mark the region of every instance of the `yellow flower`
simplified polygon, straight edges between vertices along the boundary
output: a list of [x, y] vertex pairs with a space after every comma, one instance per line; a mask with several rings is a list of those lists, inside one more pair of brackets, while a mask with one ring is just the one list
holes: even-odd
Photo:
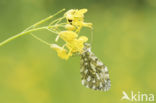
[[78, 39], [78, 34], [74, 33], [76, 32], [70, 31], [63, 31], [59, 33], [60, 38], [65, 41], [66, 44], [64, 46], [68, 49], [68, 53], [67, 50], [64, 49], [64, 47], [61, 47], [55, 44], [51, 45], [51, 48], [55, 49], [59, 57], [63, 58], [61, 59], [66, 59], [66, 60], [71, 56], [72, 56], [73, 53], [80, 53], [80, 55], [83, 51], [84, 45], [84, 43], [88, 41], [88, 38], [84, 36], [80, 36]]
[[87, 42], [88, 40], [89, 39], [85, 36], [80, 36], [78, 40], [80, 43]]
[[51, 47], [52, 48], [55, 50], [56, 50], [58, 56], [63, 59], [67, 60], [68, 59], [70, 54], [67, 54], [67, 51], [63, 48], [59, 46], [56, 44], [52, 44]]
[[85, 27], [88, 27], [92, 29], [92, 25], [94, 24], [90, 23], [86, 23], [84, 21], [82, 25]]
[[64, 40], [65, 42], [69, 42], [77, 38], [78, 36], [75, 32], [71, 31], [61, 31], [59, 34], [60, 38]]
[[66, 24], [65, 27], [65, 29], [73, 31], [76, 29], [75, 26], [74, 26], [70, 24]]
[[76, 18], [83, 19], [84, 17], [84, 13], [88, 12], [87, 11], [87, 9], [79, 9], [81, 10], [76, 9], [72, 9], [68, 11], [65, 13], [65, 16], [68, 21], [69, 20], [74, 20]]
[[84, 20], [84, 13], [88, 12], [87, 11], [87, 9], [79, 9], [81, 10], [76, 9], [72, 9], [68, 11], [67, 11], [64, 16], [66, 17], [68, 23], [72, 25], [77, 27], [76, 33], [77, 31], [78, 33], [83, 26], [86, 27], [92, 28], [92, 23], [85, 23]]
[[88, 23], [84, 22], [84, 15], [87, 11], [87, 9], [79, 9], [81, 10], [76, 9], [72, 9], [68, 11], [64, 14], [64, 16], [67, 20], [67, 24], [65, 26], [66, 31], [63, 31], [59, 32], [57, 37], [56, 40], [57, 41], [59, 37], [65, 42], [64, 46], [63, 47], [57, 46], [59, 45], [53, 44], [52, 43], [51, 48], [55, 49], [57, 53], [60, 58], [65, 59], [67, 60], [69, 57], [73, 55], [73, 53], [77, 53], [81, 54], [83, 52], [84, 44], [84, 43], [88, 41], [88, 38], [85, 36], [80, 36], [79, 38], [77, 33], [80, 32], [81, 28], [83, 27], [87, 27], [92, 28], [92, 23]]
[[87, 43], [88, 38], [84, 36], [82, 36], [78, 38], [77, 39], [78, 36], [75, 32], [71, 31], [63, 31], [59, 33], [61, 39], [62, 39], [66, 42], [66, 46], [71, 52], [72, 53], [79, 52], [80, 54], [83, 50], [83, 45], [86, 41]]
[[84, 43], [88, 41], [88, 38], [84, 36], [80, 36], [79, 38], [74, 40], [69, 43], [67, 43], [67, 48], [69, 46], [71, 49], [72, 54], [73, 53], [77, 52], [81, 54], [83, 52], [84, 44]]

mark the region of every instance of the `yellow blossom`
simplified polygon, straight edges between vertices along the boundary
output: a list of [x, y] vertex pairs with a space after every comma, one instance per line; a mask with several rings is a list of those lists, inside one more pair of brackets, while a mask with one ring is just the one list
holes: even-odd
[[59, 46], [56, 44], [52, 44], [51, 47], [52, 48], [55, 50], [56, 50], [57, 53], [60, 58], [67, 60], [69, 58], [70, 54], [67, 54], [67, 51], [63, 48]]
[[84, 21], [82, 25], [85, 27], [88, 27], [92, 29], [92, 23], [86, 23]]
[[79, 9], [81, 10], [76, 9], [72, 9], [68, 11], [64, 14], [64, 16], [67, 20], [67, 24], [64, 26], [66, 30], [64, 31], [59, 32], [57, 37], [56, 40], [57, 41], [59, 37], [65, 42], [64, 46], [62, 47], [59, 46], [55, 44], [51, 45], [52, 48], [55, 49], [57, 53], [60, 58], [68, 60], [67, 59], [71, 56], [72, 56], [73, 53], [80, 53], [81, 55], [82, 51], [83, 53], [84, 43], [88, 41], [88, 38], [86, 36], [82, 36], [78, 37], [78, 31], [79, 33], [82, 27], [87, 27], [92, 28], [92, 23], [88, 23], [84, 22], [84, 15], [87, 11], [87, 9]]
[[83, 49], [83, 45], [86, 41], [87, 43], [88, 38], [84, 36], [82, 36], [78, 38], [76, 37], [78, 36], [75, 32], [71, 31], [61, 31], [63, 32], [59, 32], [61, 33], [59, 34], [61, 39], [63, 39], [66, 43], [67, 48], [72, 52], [70, 53], [74, 53], [77, 52], [81, 53]]
[[64, 40], [65, 42], [69, 42], [77, 38], [78, 36], [75, 32], [71, 31], [61, 31], [59, 34], [60, 38]]
[[87, 42], [88, 40], [89, 39], [85, 36], [80, 36], [78, 40], [80, 43]]
[[60, 38], [65, 41], [66, 44], [64, 46], [68, 49], [68, 53], [63, 47], [59, 47], [59, 46], [55, 44], [51, 45], [52, 48], [55, 49], [59, 57], [61, 57], [63, 59], [67, 59], [71, 56], [72, 56], [73, 53], [80, 53], [80, 55], [83, 51], [84, 45], [84, 43], [88, 41], [88, 38], [84, 36], [80, 36], [78, 39], [78, 34], [72, 31], [63, 31], [59, 33]]
[[88, 12], [87, 11], [87, 9], [79, 9], [81, 10], [76, 9], [72, 9], [70, 10], [65, 13], [65, 17], [66, 17], [68, 23], [72, 25], [77, 27], [76, 33], [77, 31], [78, 33], [83, 26], [86, 27], [92, 28], [92, 23], [85, 23], [84, 20], [84, 13]]
[[75, 26], [74, 26], [70, 24], [66, 24], [65, 27], [65, 29], [72, 31], [74, 31], [76, 29]]
[[72, 41], [68, 43], [67, 42], [67, 47], [70, 48], [71, 48], [71, 52], [73, 53], [78, 52], [81, 54], [83, 52], [84, 44], [84, 43], [88, 41], [88, 38], [84, 36], [80, 36], [79, 38]]

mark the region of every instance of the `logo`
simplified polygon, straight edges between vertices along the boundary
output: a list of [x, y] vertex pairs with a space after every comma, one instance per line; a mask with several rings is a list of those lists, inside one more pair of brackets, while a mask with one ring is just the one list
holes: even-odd
[[149, 94], [140, 92], [141, 91], [136, 92], [130, 91], [132, 92], [128, 95], [124, 90], [122, 93], [123, 95], [121, 99], [122, 100], [134, 101], [138, 102], [136, 101], [140, 102], [147, 101], [145, 102], [150, 102], [154, 101], [154, 94], [150, 93]]

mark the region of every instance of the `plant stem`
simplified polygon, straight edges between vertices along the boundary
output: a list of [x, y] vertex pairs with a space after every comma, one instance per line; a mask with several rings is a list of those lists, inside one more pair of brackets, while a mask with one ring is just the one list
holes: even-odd
[[34, 38], [38, 40], [44, 44], [48, 45], [49, 47], [51, 44], [42, 39], [31, 33], [31, 34]]
[[60, 13], [66, 10], [64, 9], [63, 9], [59, 11], [53, 15], [50, 16], [44, 19], [43, 19], [29, 27], [24, 30], [25, 31], [26, 31], [35, 27], [49, 20]]
[[55, 23], [57, 24], [66, 17], [63, 17], [65, 16], [61, 17], [51, 22], [49, 25], [51, 25]]
[[39, 30], [46, 29], [48, 27], [39, 27], [41, 28], [37, 28], [26, 31], [24, 31], [11, 37], [0, 43], [0, 47], [9, 42], [19, 37], [32, 32]]
[[[66, 10], [64, 9], [63, 9], [59, 11], [53, 15], [50, 16], [44, 19], [43, 19], [40, 21], [25, 29], [24, 31], [26, 31], [32, 29], [41, 24], [51, 19], [55, 16], [64, 11]], [[32, 34], [31, 36], [38, 40], [42, 40], [36, 36]]]
[[[49, 20], [60, 13], [66, 10], [64, 9], [63, 9], [59, 11], [53, 15], [50, 16], [38, 22], [27, 28], [22, 32], [11, 37], [7, 39], [0, 43], [0, 47], [9, 42], [19, 37], [32, 32], [43, 29], [49, 29], [51, 27], [55, 27], [53, 26], [48, 26], [36, 28], [35, 27]], [[43, 40], [41, 40], [41, 39], [37, 37], [37, 38], [36, 37], [32, 35], [33, 37], [37, 39], [43, 42]], [[49, 44], [44, 42], [44, 43], [49, 45]], [[54, 30], [53, 33], [55, 33]]]

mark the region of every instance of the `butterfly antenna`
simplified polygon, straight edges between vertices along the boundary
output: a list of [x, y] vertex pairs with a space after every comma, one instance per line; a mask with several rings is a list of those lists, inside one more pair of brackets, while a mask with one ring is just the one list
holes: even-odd
[[90, 36], [91, 34], [91, 38], [90, 43], [92, 46], [93, 42], [93, 27], [91, 30]]

